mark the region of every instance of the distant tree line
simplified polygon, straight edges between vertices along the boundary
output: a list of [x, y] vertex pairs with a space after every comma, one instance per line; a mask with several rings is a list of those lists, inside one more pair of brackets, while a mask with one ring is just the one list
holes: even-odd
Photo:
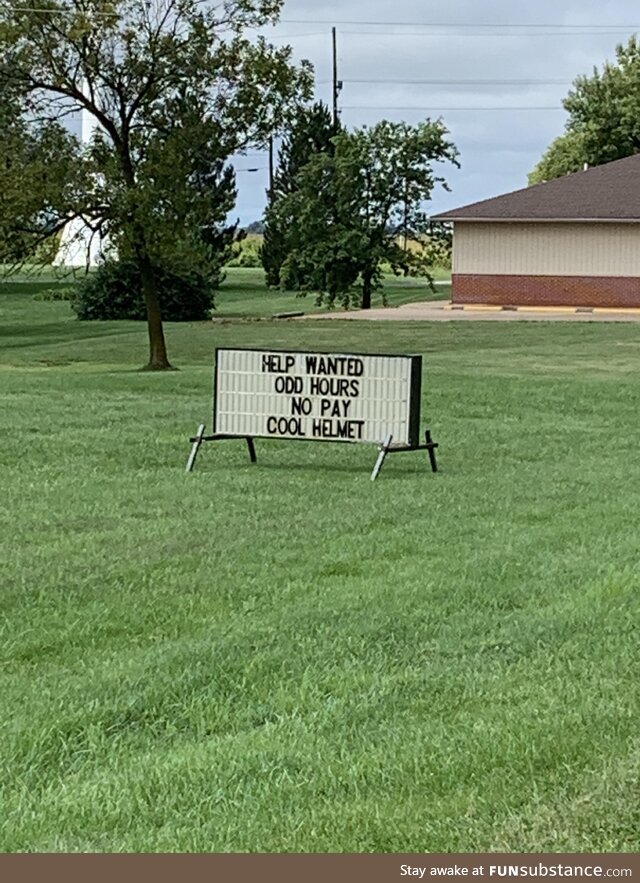
[[569, 115], [565, 133], [554, 140], [529, 176], [529, 184], [535, 184], [582, 170], [585, 165], [595, 166], [632, 155], [640, 151], [640, 44], [636, 36], [632, 36], [625, 45], [616, 46], [616, 62], [605, 62], [601, 70], [595, 67], [591, 76], [578, 76], [563, 104]]

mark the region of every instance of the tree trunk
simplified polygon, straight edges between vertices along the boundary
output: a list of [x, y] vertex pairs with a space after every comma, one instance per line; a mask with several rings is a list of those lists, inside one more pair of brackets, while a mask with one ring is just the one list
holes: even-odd
[[[143, 369], [151, 371], [173, 370], [173, 367], [168, 360], [160, 306], [152, 263], [147, 250], [144, 226], [136, 219], [134, 214], [129, 231], [132, 237], [133, 252], [137, 262], [141, 278], [142, 292], [146, 306], [149, 342], [149, 361]], [[136, 181], [130, 153], [129, 130], [127, 126], [116, 144], [124, 176], [130, 196], [134, 197], [132, 204], [136, 205]]]
[[143, 294], [146, 306], [150, 349], [149, 354], [149, 361], [144, 370], [173, 370], [172, 366], [168, 360], [161, 315], [161, 310], [156, 287], [152, 264], [147, 255], [139, 252], [138, 260], [141, 276]]
[[362, 298], [361, 309], [371, 309], [372, 287], [372, 277], [373, 275], [371, 271], [363, 272]]

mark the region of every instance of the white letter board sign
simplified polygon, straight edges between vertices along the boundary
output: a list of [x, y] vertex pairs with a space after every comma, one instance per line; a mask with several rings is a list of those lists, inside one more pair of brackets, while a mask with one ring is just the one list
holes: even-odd
[[244, 349], [216, 348], [214, 395], [214, 434], [222, 436], [257, 437], [369, 443], [380, 444], [390, 434], [393, 438], [393, 446], [416, 448], [419, 444], [419, 434], [422, 356], [347, 354]]

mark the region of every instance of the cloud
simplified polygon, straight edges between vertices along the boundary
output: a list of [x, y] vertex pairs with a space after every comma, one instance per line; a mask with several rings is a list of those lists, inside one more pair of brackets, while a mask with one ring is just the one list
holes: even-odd
[[[279, 25], [268, 31], [276, 43], [291, 43], [296, 59], [309, 58], [315, 66], [318, 98], [331, 102], [331, 25], [337, 27], [339, 76], [345, 83], [340, 98], [343, 122], [349, 127], [370, 125], [383, 118], [416, 122], [427, 117], [442, 117], [461, 153], [462, 169], [447, 175], [453, 190], [436, 194], [432, 207], [435, 212], [525, 186], [526, 177], [550, 142], [563, 131], [566, 117], [560, 105], [575, 77], [614, 57], [615, 46], [640, 29], [640, 12], [633, 0], [562, 0], [542, 0], [528, 8], [509, 0], [452, 0], [438, 7], [423, 0], [404, 0], [403, 4], [392, 4], [385, 0], [344, 0], [320, 4], [315, 0], [286, 0]], [[264, 207], [267, 170], [260, 173], [239, 175], [240, 195], [238, 211], [244, 223], [261, 216]], [[510, 108], [549, 108], [545, 109], [487, 110], [496, 106]], [[386, 27], [352, 23], [386, 21]], [[517, 28], [519, 24], [539, 25], [535, 28]], [[511, 81], [489, 85], [486, 80]], [[399, 22], [412, 22], [410, 27], [402, 27]], [[553, 83], [534, 82], [542, 80], [558, 80]]]

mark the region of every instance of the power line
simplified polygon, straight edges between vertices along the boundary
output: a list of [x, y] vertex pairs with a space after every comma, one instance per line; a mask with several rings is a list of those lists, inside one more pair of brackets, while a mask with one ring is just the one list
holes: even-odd
[[296, 19], [283, 18], [278, 21], [284, 24], [295, 24], [363, 26], [400, 27], [467, 28], [520, 29], [562, 29], [603, 31], [632, 29], [640, 27], [640, 24], [609, 24], [605, 25], [591, 24], [534, 23], [476, 23], [442, 22], [391, 21], [369, 20], [340, 20]]
[[[379, 85], [394, 84], [419, 85], [433, 85], [444, 86], [448, 85], [473, 86], [508, 85], [519, 86], [542, 85], [566, 85], [570, 83], [567, 78], [561, 79], [460, 79], [454, 80], [432, 79], [406, 79], [384, 78], [346, 78], [341, 81], [346, 84], [375, 84]], [[318, 85], [328, 85], [330, 80], [317, 80]]]
[[14, 6], [9, 6], [4, 4], [0, 4], [0, 11], [5, 12], [23, 12], [43, 14], [75, 15], [80, 14], [86, 14], [91, 17], [100, 17], [113, 18], [117, 14], [114, 12], [104, 12], [91, 10], [90, 12], [76, 8], [46, 8]]
[[301, 38], [315, 36], [321, 36], [326, 37], [326, 31], [314, 31], [312, 32], [307, 32], [291, 34], [276, 34], [264, 35], [268, 40], [281, 39], [286, 39]]
[[438, 107], [410, 106], [402, 106], [344, 105], [343, 110], [383, 110], [406, 111], [449, 112], [463, 111], [467, 112], [484, 111], [508, 111], [513, 112], [536, 111], [564, 111], [563, 107], [555, 105], [543, 106], [500, 106]]
[[[478, 37], [482, 38], [511, 37], [521, 37], [525, 34], [506, 32], [515, 30], [528, 32], [527, 37], [609, 35], [613, 36], [640, 29], [640, 24], [590, 25], [534, 24], [530, 23], [514, 24], [478, 24], [348, 20], [333, 22], [329, 20], [299, 19], [280, 19], [278, 23], [285, 24], [330, 25], [344, 25], [348, 27], [405, 27], [429, 29], [454, 28], [458, 30], [450, 31], [435, 30], [435, 36], [454, 36], [458, 38]], [[21, 12], [56, 15], [76, 15], [83, 10], [58, 7], [59, 8], [28, 7], [1, 5], [1, 9], [6, 12]], [[287, 35], [274, 34], [262, 35], [270, 39], [292, 39], [296, 37], [322, 36], [325, 32], [316, 31]], [[91, 17], [113, 18], [116, 13], [91, 10]], [[349, 30], [342, 33], [353, 35], [369, 35], [368, 31], [357, 31]], [[460, 28], [485, 31], [478, 33], [463, 33]], [[387, 37], [399, 36], [406, 37], [406, 34], [386, 33]], [[501, 29], [486, 33], [486, 28]], [[208, 0], [198, 0], [198, 2], [208, 2]], [[541, 32], [541, 28], [548, 29]]]
[[[611, 36], [629, 34], [629, 29], [625, 29], [606, 31], [555, 31], [512, 33], [496, 32], [474, 33], [465, 33], [458, 31], [449, 31], [417, 32], [412, 36], [429, 37], [454, 37], [458, 39], [478, 38], [483, 39], [512, 38], [557, 37]], [[378, 36], [372, 31], [340, 30], [342, 35], [369, 36]], [[408, 35], [404, 33], [389, 31], [382, 36], [387, 37], [400, 37], [405, 40]]]
[[[552, 30], [559, 32], [586, 32], [596, 34], [605, 34], [640, 29], [640, 23], [630, 24], [608, 24], [604, 25], [592, 24], [532, 23], [497, 23], [427, 22], [371, 20], [343, 20], [297, 19], [281, 18], [275, 24], [344, 26], [434, 28], [476, 29], [523, 30], [537, 31], [541, 29]], [[57, 14], [73, 14], [85, 12], [87, 10], [59, 7], [16, 6], [1, 4], [3, 11]], [[115, 13], [90, 10], [90, 16], [113, 17]], [[313, 36], [325, 33], [314, 31], [306, 34], [274, 35], [283, 38], [291, 36]], [[198, 3], [205, 3], [209, 0], [198, 0]]]

